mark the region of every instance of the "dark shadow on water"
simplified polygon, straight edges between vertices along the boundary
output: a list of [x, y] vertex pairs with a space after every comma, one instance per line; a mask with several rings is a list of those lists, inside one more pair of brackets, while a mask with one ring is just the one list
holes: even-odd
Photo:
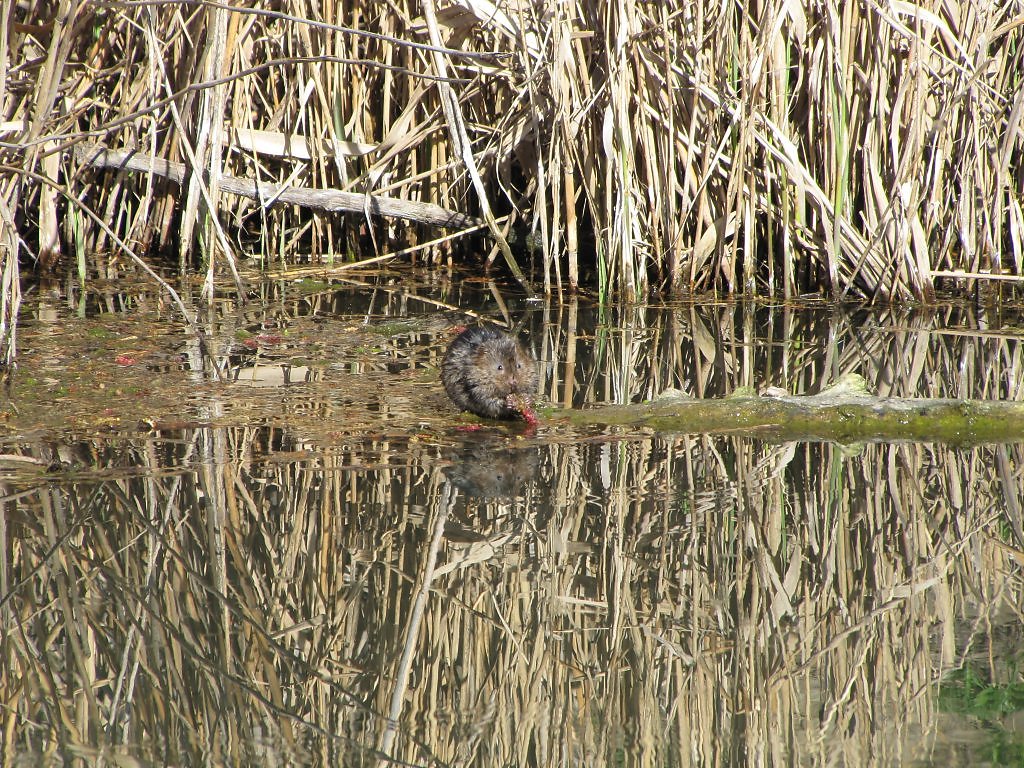
[[539, 481], [538, 474], [540, 454], [538, 447], [520, 444], [521, 442], [481, 432], [466, 437], [450, 455], [451, 465], [444, 469], [445, 476], [467, 496], [473, 498], [512, 498], [523, 495], [528, 486]]

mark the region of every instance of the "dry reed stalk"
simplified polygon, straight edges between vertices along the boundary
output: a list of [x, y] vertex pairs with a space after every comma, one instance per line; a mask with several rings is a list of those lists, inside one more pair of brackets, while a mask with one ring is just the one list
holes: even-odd
[[0, 360], [5, 370], [4, 381], [17, 354], [17, 322], [21, 299], [21, 291], [19, 261], [20, 247], [15, 234], [15, 224], [6, 203], [0, 200], [0, 253], [2, 253], [2, 271], [0, 271]]
[[450, 139], [456, 154], [460, 156], [477, 194], [483, 217], [504, 258], [506, 264], [514, 276], [528, 292], [532, 292], [529, 282], [519, 267], [506, 240], [498, 228], [472, 152], [459, 102], [447, 81], [447, 65], [440, 51], [441, 43], [433, 0], [420, 0], [431, 42], [435, 49], [432, 53], [434, 70], [441, 79], [438, 83], [440, 98], [448, 127]]
[[[36, 162], [40, 163], [40, 173], [56, 182], [60, 158], [53, 153], [55, 141], [45, 141], [35, 144], [36, 140], [47, 132], [50, 127], [51, 114], [58, 102], [58, 95], [73, 41], [73, 28], [77, 20], [79, 4], [76, 0], [64, 0], [58, 5], [52, 24], [50, 41], [36, 87], [36, 98], [32, 108], [32, 115], [23, 139], [29, 145], [34, 145], [27, 159], [26, 170], [34, 170]], [[56, 206], [57, 197], [53, 188], [47, 186], [39, 189], [38, 226], [39, 239], [38, 258], [44, 264], [53, 265], [61, 254]]]
[[[641, 297], [652, 290], [831, 295], [926, 301], [962, 276], [987, 283], [1022, 277], [1024, 220], [1014, 182], [1023, 151], [1022, 29], [1016, 2], [821, 7], [771, 0], [741, 7], [699, 2], [677, 10], [639, 0], [602, 4], [579, 0], [550, 9], [531, 2], [441, 8], [435, 21], [418, 19], [419, 5], [401, 2], [380, 13], [364, 1], [324, 9], [133, 6], [106, 11], [65, 1], [51, 27], [9, 4], [0, 46], [1, 127], [21, 126], [15, 140], [0, 144], [3, 165], [44, 176], [88, 201], [120, 239], [145, 253], [178, 240], [182, 269], [190, 268], [193, 226], [203, 224], [203, 248], [217, 248], [228, 260], [208, 262], [207, 289], [212, 290], [217, 265], [233, 272], [230, 240], [256, 229], [262, 254], [287, 259], [286, 246], [317, 256], [434, 237], [357, 215], [343, 221], [221, 197], [220, 179], [226, 175], [364, 194], [396, 189], [395, 195], [470, 213], [478, 206], [512, 211], [506, 222], [536, 234], [546, 291], [575, 290], [589, 268], [602, 296]], [[84, 140], [86, 132], [114, 149], [136, 147], [155, 161], [188, 162], [191, 175], [184, 199], [160, 180], [98, 175], [54, 154]], [[0, 179], [6, 243], [16, 243], [11, 221], [30, 221], [37, 204], [47, 219], [22, 233], [37, 258], [56, 247], [51, 187], [22, 174]], [[251, 136], [295, 137], [296, 156], [260, 151]], [[76, 233], [78, 254], [111, 242], [103, 229], [88, 223]], [[434, 81], [441, 58], [454, 77]], [[447, 252], [435, 247], [426, 258], [437, 263]], [[200, 222], [200, 199], [211, 216]]]

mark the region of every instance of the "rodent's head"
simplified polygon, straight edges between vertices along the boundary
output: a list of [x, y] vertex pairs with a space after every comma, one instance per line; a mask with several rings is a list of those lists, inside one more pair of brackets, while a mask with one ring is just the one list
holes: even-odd
[[537, 381], [536, 366], [531, 355], [515, 340], [509, 337], [504, 337], [486, 345], [481, 345], [478, 363], [493, 385], [492, 390], [495, 396], [502, 397], [509, 394], [518, 393], [532, 395], [536, 390]]

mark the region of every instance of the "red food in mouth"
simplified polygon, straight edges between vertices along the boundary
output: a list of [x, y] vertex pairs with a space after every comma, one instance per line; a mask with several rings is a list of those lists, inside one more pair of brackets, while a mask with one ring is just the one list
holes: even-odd
[[536, 426], [539, 422], [537, 414], [533, 406], [532, 399], [525, 394], [516, 392], [509, 394], [506, 398], [506, 404], [508, 408], [522, 416], [523, 420], [532, 426]]

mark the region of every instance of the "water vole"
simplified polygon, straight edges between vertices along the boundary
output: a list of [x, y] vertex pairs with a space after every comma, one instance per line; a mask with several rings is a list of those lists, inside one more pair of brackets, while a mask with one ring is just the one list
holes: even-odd
[[532, 355], [513, 337], [493, 327], [473, 327], [464, 331], [451, 342], [441, 364], [441, 376], [446, 392], [458, 407], [483, 417], [495, 419], [510, 419], [521, 417], [528, 421], [535, 420], [532, 405], [537, 386], [536, 362]]

